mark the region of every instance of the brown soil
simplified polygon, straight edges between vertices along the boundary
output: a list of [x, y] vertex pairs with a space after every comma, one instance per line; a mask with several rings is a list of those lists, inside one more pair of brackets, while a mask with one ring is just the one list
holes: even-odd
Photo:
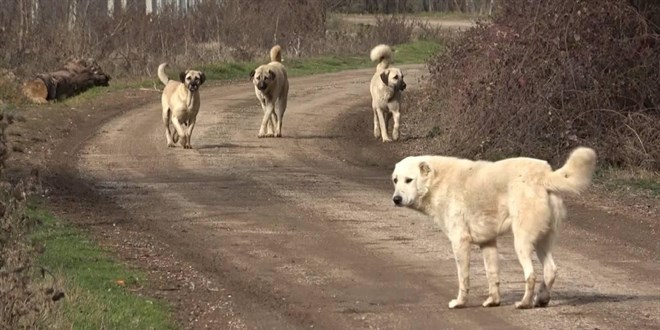
[[[24, 111], [28, 120], [12, 128], [17, 145], [24, 152], [15, 154], [14, 165], [18, 168], [42, 167], [42, 177], [49, 192], [46, 206], [88, 232], [122, 260], [145, 269], [151, 276], [140, 294], [161, 297], [173, 304], [176, 318], [184, 328], [494, 328], [620, 329], [660, 327], [659, 310], [660, 289], [656, 216], [595, 207], [586, 199], [570, 201], [570, 217], [562, 231], [555, 256], [560, 272], [549, 308], [520, 311], [511, 306], [520, 298], [524, 283], [509, 237], [502, 240], [500, 248], [503, 306], [489, 309], [478, 307], [486, 294], [485, 274], [478, 250], [473, 251], [470, 308], [449, 311], [447, 304], [457, 291], [455, 267], [448, 239], [422, 215], [392, 206], [389, 174], [396, 160], [421, 150], [412, 148], [424, 139], [409, 138], [399, 143], [384, 144], [372, 138], [368, 85], [373, 70], [361, 70], [291, 79], [290, 101], [281, 139], [256, 139], [261, 112], [250, 84], [245, 82], [202, 86], [202, 107], [190, 150], [167, 148], [160, 121], [159, 94], [151, 91], [129, 91], [106, 95], [74, 110], [62, 104]], [[419, 66], [404, 67], [411, 90], [424, 69]]]

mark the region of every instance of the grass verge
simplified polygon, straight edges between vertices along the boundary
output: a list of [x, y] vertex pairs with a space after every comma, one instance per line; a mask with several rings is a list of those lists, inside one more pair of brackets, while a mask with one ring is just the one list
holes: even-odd
[[[348, 56], [331, 55], [307, 58], [287, 59], [285, 53], [284, 62], [287, 69], [289, 76], [298, 76], [337, 72], [345, 70], [376, 67], [369, 59], [369, 54]], [[441, 49], [441, 44], [433, 41], [420, 41], [422, 40], [393, 46], [395, 50], [395, 64], [419, 64], [424, 63], [426, 59]], [[201, 66], [200, 69], [205, 72], [208, 79], [218, 80], [249, 79], [249, 72], [267, 61], [265, 58], [263, 62], [223, 63], [211, 65]]]
[[596, 182], [600, 183], [606, 189], [611, 192], [639, 195], [651, 198], [660, 198], [660, 173], [655, 173], [650, 171], [638, 170], [629, 170], [613, 168], [606, 168], [596, 171]]
[[57, 279], [64, 279], [62, 285], [66, 296], [55, 305], [53, 315], [45, 326], [46, 328], [69, 329], [175, 329], [174, 321], [170, 317], [170, 310], [165, 303], [137, 295], [131, 290], [140, 288], [146, 280], [145, 274], [139, 271], [120, 264], [112, 259], [109, 254], [81, 233], [66, 225], [60, 220], [39, 209], [32, 207], [28, 211], [28, 216], [37, 220], [40, 224], [37, 229], [31, 236], [33, 242], [44, 246], [44, 253], [38, 257], [38, 264], [52, 271]]

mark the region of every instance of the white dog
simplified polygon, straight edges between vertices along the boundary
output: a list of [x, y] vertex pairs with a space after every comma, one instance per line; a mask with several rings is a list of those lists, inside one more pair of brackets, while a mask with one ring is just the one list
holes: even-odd
[[[549, 303], [551, 290], [556, 274], [556, 268], [551, 252], [558, 226], [567, 217], [561, 194], [577, 194], [589, 186], [596, 162], [596, 154], [592, 149], [581, 147], [573, 151], [564, 166], [554, 172], [546, 161], [529, 158], [512, 158], [496, 162], [476, 161], [438, 156], [426, 156], [408, 157], [396, 164], [392, 177], [395, 189], [393, 200], [395, 205], [411, 208], [430, 216], [442, 227], [452, 244], [458, 270], [459, 290], [457, 298], [449, 302], [449, 308], [465, 307], [469, 288], [470, 244], [479, 245], [483, 253], [489, 286], [489, 296], [482, 306], [487, 307], [500, 305], [497, 237], [512, 229], [516, 253], [523, 269], [526, 283], [524, 297], [514, 305], [518, 308], [544, 307]], [[535, 250], [543, 266], [543, 279], [536, 297], [533, 296], [536, 279], [532, 262], [532, 254]]]
[[[373, 133], [375, 138], [382, 138], [382, 142], [389, 142], [399, 140], [400, 111], [401, 103], [401, 92], [405, 90], [406, 86], [401, 70], [390, 66], [393, 61], [393, 56], [392, 49], [387, 45], [381, 44], [372, 49], [370, 55], [371, 60], [378, 63], [376, 71], [372, 77], [370, 85], [370, 91], [372, 98], [372, 108], [374, 117], [374, 129]], [[394, 120], [391, 140], [388, 134], [388, 126], [391, 119]]]
[[[201, 102], [199, 92], [199, 87], [204, 83], [206, 78], [204, 72], [193, 70], [188, 70], [179, 73], [179, 81], [169, 79], [165, 72], [168, 63], [162, 63], [158, 68], [158, 76], [160, 80], [165, 86], [161, 97], [162, 105], [162, 120], [165, 127], [166, 140], [168, 147], [174, 147], [179, 138], [181, 138], [181, 145], [186, 149], [191, 149], [191, 136], [195, 125]], [[175, 127], [173, 132], [170, 128], [170, 122]]]
[[260, 66], [256, 69], [250, 72], [250, 76], [255, 88], [255, 93], [261, 105], [264, 112], [258, 135], [259, 138], [268, 137], [281, 137], [282, 121], [287, 105], [289, 85], [286, 69], [282, 63], [281, 50], [281, 46], [277, 45], [271, 48], [270, 53], [271, 62]]

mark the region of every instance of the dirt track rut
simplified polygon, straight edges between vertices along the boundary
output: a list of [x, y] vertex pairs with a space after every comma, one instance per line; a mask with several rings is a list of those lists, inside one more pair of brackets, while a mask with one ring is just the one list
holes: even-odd
[[[388, 168], [359, 162], [355, 154], [381, 143], [371, 139], [368, 85], [372, 69], [291, 79], [290, 99], [281, 139], [256, 139], [261, 112], [249, 82], [220, 87], [202, 86], [202, 107], [190, 150], [166, 148], [157, 96], [151, 105], [130, 110], [100, 126], [92, 136], [63, 148], [76, 157], [74, 162], [81, 178], [92, 185], [95, 193], [108, 197], [125, 213], [125, 226], [133, 225], [168, 246], [179, 261], [208, 277], [206, 288], [193, 288], [215, 301], [203, 320], [185, 325], [196, 329], [212, 322], [222, 328], [387, 328], [391, 329], [486, 328], [659, 328], [660, 288], [657, 244], [640, 247], [614, 244], [610, 234], [570, 224], [581, 221], [573, 216], [563, 232], [555, 257], [560, 270], [551, 307], [520, 312], [511, 306], [523, 294], [522, 272], [511, 247], [511, 238], [501, 240], [500, 248], [503, 307], [487, 309], [478, 307], [487, 294], [485, 276], [479, 250], [473, 249], [470, 309], [450, 310], [445, 306], [457, 291], [456, 272], [448, 240], [423, 215], [392, 207]], [[421, 66], [406, 67], [409, 86], [421, 75]], [[599, 214], [579, 211], [594, 224]], [[337, 129], [347, 122], [357, 120], [364, 123], [343, 125], [359, 129]]]

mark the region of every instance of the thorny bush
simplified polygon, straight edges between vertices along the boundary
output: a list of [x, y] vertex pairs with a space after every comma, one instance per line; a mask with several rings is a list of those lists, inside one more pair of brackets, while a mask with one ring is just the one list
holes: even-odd
[[439, 54], [428, 63], [432, 78], [421, 110], [437, 119], [435, 130], [442, 141], [438, 143], [436, 152], [466, 157], [490, 159], [521, 155], [548, 159], [557, 164], [563, 160], [569, 150], [579, 145], [595, 147], [601, 161], [614, 166], [659, 170], [660, 166], [660, 40], [658, 22], [648, 18], [659, 13], [660, 5], [647, 6], [651, 16], [623, 0], [580, 1], [570, 0], [542, 1], [502, 1], [491, 23], [481, 24], [450, 42], [445, 53]]

